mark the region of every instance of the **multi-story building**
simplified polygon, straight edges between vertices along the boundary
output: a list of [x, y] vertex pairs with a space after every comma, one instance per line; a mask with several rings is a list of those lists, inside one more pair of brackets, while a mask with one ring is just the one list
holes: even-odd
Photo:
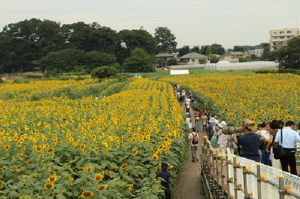
[[284, 29], [270, 30], [270, 51], [273, 51], [279, 49], [279, 48], [287, 45], [287, 41], [292, 38], [299, 35], [299, 28], [295, 28], [291, 29]]
[[263, 49], [255, 49], [253, 50], [248, 50], [247, 53], [247, 57], [252, 57], [250, 56], [255, 55], [257, 57], [262, 57], [263, 53]]

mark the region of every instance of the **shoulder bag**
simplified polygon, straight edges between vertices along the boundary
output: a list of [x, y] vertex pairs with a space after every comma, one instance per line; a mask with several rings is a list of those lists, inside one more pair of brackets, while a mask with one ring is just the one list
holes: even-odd
[[283, 146], [281, 146], [283, 142], [283, 132], [281, 128], [281, 145], [278, 143], [278, 145], [274, 146], [273, 149], [274, 158], [276, 159], [280, 159], [285, 153], [284, 149], [281, 147]]

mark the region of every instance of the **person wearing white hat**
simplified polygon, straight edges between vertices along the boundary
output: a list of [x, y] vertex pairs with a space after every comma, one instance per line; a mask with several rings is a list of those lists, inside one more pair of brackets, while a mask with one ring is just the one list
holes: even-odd
[[[224, 121], [222, 121], [222, 122], [218, 124], [219, 129], [220, 129], [217, 135], [218, 135], [218, 141], [219, 149], [219, 153], [223, 155], [221, 156], [225, 158], [226, 152], [226, 151], [228, 136], [229, 136], [231, 135], [226, 135], [222, 133], [222, 129], [226, 127], [227, 125], [228, 124]], [[223, 165], [225, 165], [225, 161], [223, 161]]]

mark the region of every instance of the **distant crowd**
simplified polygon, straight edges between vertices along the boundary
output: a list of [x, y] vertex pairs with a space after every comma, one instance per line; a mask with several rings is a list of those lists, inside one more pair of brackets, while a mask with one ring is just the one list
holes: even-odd
[[[233, 153], [241, 148], [241, 155], [245, 158], [271, 166], [293, 174], [297, 176], [296, 161], [295, 154], [298, 146], [300, 148], [300, 121], [297, 127], [298, 131], [294, 130], [296, 124], [292, 121], [287, 121], [284, 126], [284, 122], [280, 120], [276, 120], [256, 125], [256, 131], [254, 122], [248, 119], [245, 119], [240, 130], [245, 133], [243, 136], [239, 136], [234, 132], [233, 134], [223, 133], [223, 129], [229, 127], [225, 121], [219, 122], [217, 115], [212, 117], [208, 108], [203, 109], [202, 114], [198, 108], [197, 96], [191, 91], [187, 94], [184, 88], [180, 88], [180, 84], [174, 85], [174, 91], [179, 102], [185, 109], [186, 120], [190, 133], [188, 137], [190, 143], [192, 154], [192, 161], [198, 161], [197, 147], [198, 145], [199, 133], [201, 130], [206, 133], [210, 141], [211, 146], [214, 148], [218, 148], [219, 151], [224, 157], [226, 153]], [[281, 145], [283, 153], [282, 153], [281, 157], [274, 157], [273, 150], [277, 149], [277, 145]], [[192, 125], [192, 118], [194, 118], [195, 126]], [[197, 143], [193, 143], [196, 138]], [[194, 117], [192, 117], [192, 112], [193, 110]], [[222, 164], [225, 165], [225, 160]]]

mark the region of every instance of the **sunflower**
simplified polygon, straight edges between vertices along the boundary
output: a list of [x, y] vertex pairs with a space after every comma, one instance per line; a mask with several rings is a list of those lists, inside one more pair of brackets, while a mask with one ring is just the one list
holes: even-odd
[[49, 183], [48, 183], [44, 185], [44, 188], [47, 190], [53, 189], [54, 187], [54, 185]]
[[48, 180], [48, 182], [55, 182], [57, 180], [57, 176], [55, 175], [54, 175], [50, 176], [50, 178]]
[[20, 199], [32, 199], [29, 195], [25, 194], [24, 194], [20, 196]]
[[0, 172], [3, 172], [3, 168], [0, 167]]
[[93, 167], [92, 166], [88, 166], [86, 169], [87, 174], [88, 173], [92, 171]]
[[153, 161], [158, 160], [158, 157], [155, 153], [152, 157], [152, 160], [155, 160]]
[[85, 149], [85, 145], [83, 144], [80, 145], [80, 150], [84, 150]]
[[128, 188], [131, 190], [132, 190], [134, 185], [132, 184], [130, 184]]
[[132, 155], [134, 156], [138, 154], [138, 150], [134, 150], [133, 152], [132, 150]]
[[127, 163], [123, 163], [121, 167], [121, 169], [126, 169], [127, 165], [128, 167]]
[[96, 191], [103, 190], [107, 188], [107, 185], [105, 184], [100, 186], [99, 186]]
[[42, 148], [43, 147], [38, 146], [36, 149], [37, 152], [41, 152]]
[[95, 153], [99, 152], [99, 148], [97, 147], [95, 147], [94, 150], [94, 152], [97, 152]]
[[55, 152], [54, 151], [54, 149], [53, 148], [49, 148], [47, 151], [47, 153]]
[[94, 195], [93, 192], [89, 191], [84, 191], [81, 196], [84, 198], [89, 198]]
[[4, 148], [7, 152], [10, 148], [10, 145], [5, 145]]
[[0, 187], [2, 187], [4, 183], [4, 182], [0, 180]]
[[28, 164], [33, 163], [33, 160], [30, 160], [27, 162]]
[[94, 178], [95, 181], [98, 182], [102, 181], [103, 177], [101, 174], [96, 174]]

